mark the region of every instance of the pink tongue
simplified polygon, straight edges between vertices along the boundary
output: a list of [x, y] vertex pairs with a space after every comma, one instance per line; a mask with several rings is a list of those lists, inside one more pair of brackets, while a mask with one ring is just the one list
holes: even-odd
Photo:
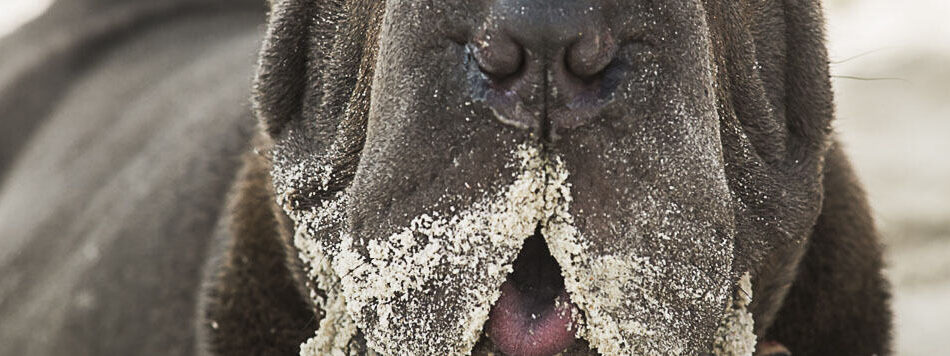
[[[577, 329], [572, 317], [577, 311], [564, 290], [556, 298], [553, 305], [529, 308], [528, 300], [510, 281], [506, 281], [501, 288], [501, 296], [492, 309], [488, 322], [488, 334], [497, 348], [508, 356], [551, 356], [571, 346], [575, 341], [575, 333]], [[528, 310], [542, 310], [533, 314]]]

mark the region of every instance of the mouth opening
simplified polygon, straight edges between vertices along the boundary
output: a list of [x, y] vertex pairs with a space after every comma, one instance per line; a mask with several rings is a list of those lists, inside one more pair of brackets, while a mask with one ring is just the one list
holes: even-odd
[[501, 296], [491, 310], [486, 328], [489, 337], [498, 350], [509, 356], [548, 356], [556, 354], [572, 346], [576, 339], [578, 309], [572, 304], [564, 286], [564, 281], [557, 262], [551, 254], [540, 232], [540, 227], [534, 235], [528, 238], [514, 263], [514, 269], [501, 288]]

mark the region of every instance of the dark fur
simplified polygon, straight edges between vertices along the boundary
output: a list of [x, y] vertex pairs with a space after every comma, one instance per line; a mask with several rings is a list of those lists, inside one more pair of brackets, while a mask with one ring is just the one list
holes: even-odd
[[297, 259], [286, 254], [293, 252], [286, 226], [279, 221], [283, 213], [275, 206], [266, 160], [255, 154], [247, 154], [227, 207], [228, 212], [215, 235], [212, 258], [206, 273], [199, 329], [201, 333], [199, 354], [230, 355], [244, 354], [261, 355], [287, 355], [296, 353], [302, 343], [313, 334], [322, 315], [317, 314], [302, 289], [301, 268], [294, 263]]
[[880, 272], [883, 267], [881, 245], [870, 214], [865, 195], [839, 145], [835, 145], [828, 154], [824, 182], [826, 192], [822, 213], [807, 244], [807, 251], [798, 270], [798, 275], [771, 329], [763, 335], [766, 339], [782, 341], [797, 355], [886, 355], [891, 353], [890, 345], [891, 333], [890, 288]]
[[226, 194], [241, 164], [239, 157], [248, 147], [255, 125], [248, 99], [264, 13], [259, 1], [207, 1], [199, 0], [137, 1], [71, 0], [54, 3], [49, 13], [0, 43], [0, 230], [0, 355], [190, 355], [195, 347], [198, 293], [211, 235], [223, 211]]
[[[707, 20], [712, 31], [714, 59], [719, 70], [720, 116], [724, 118], [722, 135], [726, 154], [736, 155], [749, 143], [764, 164], [793, 170], [785, 177], [770, 177], [765, 173], [746, 170], [741, 157], [726, 157], [732, 161], [733, 190], [752, 203], [750, 221], [742, 222], [752, 233], [749, 240], [740, 240], [740, 262], [756, 269], [753, 311], [757, 321], [757, 333], [764, 339], [785, 342], [798, 354], [889, 354], [890, 320], [887, 304], [887, 286], [880, 274], [881, 253], [864, 201], [851, 198], [857, 185], [850, 170], [844, 157], [837, 148], [828, 152], [833, 104], [821, 31], [822, 23], [817, 4], [794, 4], [777, 1], [760, 2], [706, 2]], [[273, 114], [274, 110], [290, 109], [272, 99], [275, 95], [311, 98], [318, 104], [323, 91], [288, 88], [288, 82], [269, 79], [270, 68], [265, 67], [258, 89], [264, 122], [273, 136], [282, 137], [281, 128], [288, 126], [307, 129], [294, 123], [296, 114]], [[845, 233], [833, 237], [835, 251], [843, 246], [855, 260], [838, 260], [817, 276], [807, 272], [817, 260], [815, 249], [828, 239], [824, 225], [836, 226]], [[302, 117], [316, 117], [318, 125], [359, 127], [364, 117], [340, 117], [339, 111], [307, 113], [317, 105], [301, 103]], [[814, 298], [816, 289], [827, 290], [836, 297], [849, 299], [847, 303], [817, 302], [803, 303], [812, 307], [789, 310], [806, 297]], [[789, 192], [800, 192], [800, 196], [787, 198], [778, 205], [761, 196], [784, 196]], [[762, 186], [752, 191], [741, 184], [745, 177], [758, 180]], [[866, 218], [857, 220], [838, 218], [841, 211], [861, 214]], [[349, 174], [340, 176], [332, 190], [343, 189], [349, 181]], [[353, 172], [345, 163], [356, 165], [350, 149], [345, 155], [343, 172]], [[285, 51], [265, 49], [265, 58], [289, 56]], [[309, 71], [319, 71], [328, 61], [309, 61]], [[866, 289], [836, 289], [860, 281]], [[313, 134], [331, 135], [335, 131], [317, 128]], [[367, 101], [359, 94], [350, 96], [358, 105]], [[750, 141], [736, 135], [737, 129], [746, 132]], [[357, 37], [344, 31], [341, 35], [344, 40]], [[866, 325], [861, 327], [845, 328], [831, 325]], [[751, 221], [751, 216], [765, 217], [766, 224], [761, 220]], [[862, 297], [846, 297], [850, 293], [867, 294]], [[821, 340], [813, 335], [819, 330], [825, 336]], [[846, 206], [832, 205], [839, 200], [847, 202]], [[352, 133], [336, 131], [338, 135], [352, 136]], [[829, 325], [828, 329], [816, 328], [812, 325]], [[328, 102], [344, 103], [339, 98]], [[336, 71], [330, 78], [341, 77]], [[334, 63], [331, 49], [330, 66]], [[308, 146], [302, 143], [290, 147]]]
[[[251, 123], [245, 111], [235, 114], [219, 108], [207, 115], [233, 115], [220, 130], [206, 136], [209, 147], [180, 146], [177, 157], [169, 150], [150, 153], [176, 157], [188, 167], [175, 174], [149, 173], [149, 198], [134, 206], [140, 211], [131, 217], [96, 208], [95, 200], [122, 202], [126, 192], [97, 193], [101, 187], [80, 186], [84, 193], [55, 204], [40, 202], [37, 207], [58, 212], [23, 230], [10, 225], [0, 226], [2, 234], [24, 234], [32, 238], [0, 263], [5, 279], [0, 285], [0, 320], [17, 320], [17, 332], [6, 321], [0, 328], [0, 354], [237, 354], [282, 355], [295, 353], [301, 342], [313, 334], [322, 313], [311, 306], [307, 283], [290, 240], [292, 227], [275, 203], [267, 156], [247, 153], [239, 174], [237, 154], [247, 148]], [[889, 287], [881, 275], [881, 248], [865, 198], [841, 148], [834, 144], [830, 129], [833, 105], [818, 2], [766, 1], [705, 1], [717, 74], [721, 134], [732, 191], [751, 204], [739, 226], [750, 232], [739, 240], [738, 264], [756, 271], [753, 311], [759, 339], [782, 342], [796, 355], [885, 355], [890, 353]], [[333, 155], [336, 172], [328, 194], [351, 185], [364, 147], [374, 67], [377, 62], [382, 1], [288, 1], [271, 18], [255, 89], [256, 109], [268, 135], [255, 143], [259, 152], [270, 152], [270, 138], [295, 141], [301, 154]], [[26, 137], [44, 121], [31, 118], [55, 116], [55, 104], [77, 94], [65, 89], [88, 73], [103, 76], [99, 63], [129, 63], [103, 55], [149, 26], [202, 9], [222, 10], [230, 4], [183, 0], [124, 7], [91, 1], [57, 4], [49, 15], [0, 45], [6, 65], [0, 66], [0, 174], [5, 190], [20, 190], [14, 195], [0, 195], [7, 206], [31, 194], [25, 182], [45, 176], [76, 174], [67, 170], [44, 173], [30, 170], [73, 159], [72, 149], [42, 138], [31, 144]], [[57, 262], [75, 259], [86, 238], [104, 224], [119, 226], [97, 265], [77, 277], [81, 282], [56, 291]], [[74, 305], [74, 296], [91, 288], [102, 292], [94, 314]], [[72, 33], [65, 45], [41, 47], [39, 52], [25, 51], [34, 43], [64, 32]], [[68, 305], [67, 312], [39, 312], [24, 318], [22, 308], [45, 309], [30, 299]], [[754, 170], [739, 153], [751, 145], [759, 161], [782, 176]], [[91, 180], [108, 180], [120, 164], [104, 163]], [[84, 21], [80, 13], [104, 14], [100, 6], [125, 15]], [[80, 117], [105, 131], [120, 124]], [[757, 197], [764, 191], [774, 197], [792, 194], [778, 203]], [[206, 265], [201, 300], [197, 301], [201, 265]], [[87, 30], [66, 29], [58, 23], [82, 23]], [[96, 103], [104, 109], [121, 106], [122, 100]], [[342, 143], [334, 154], [325, 152], [334, 139]], [[49, 145], [53, 158], [44, 157], [38, 145]], [[289, 137], [287, 128], [305, 132], [305, 136]], [[742, 184], [747, 179], [761, 184], [754, 190]], [[13, 163], [16, 156], [41, 160]], [[152, 76], [165, 77], [168, 72], [157, 68]], [[85, 140], [95, 142], [98, 136], [86, 133]], [[126, 158], [119, 149], [112, 161]], [[91, 217], [79, 213], [93, 208]], [[230, 185], [226, 208], [223, 200]]]

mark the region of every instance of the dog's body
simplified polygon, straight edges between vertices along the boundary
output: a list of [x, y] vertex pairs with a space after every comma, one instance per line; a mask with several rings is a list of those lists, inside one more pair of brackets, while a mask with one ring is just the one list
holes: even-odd
[[[293, 204], [317, 206], [341, 191], [358, 198], [345, 213], [374, 227], [359, 227], [367, 237], [403, 225], [398, 214], [379, 209], [390, 198], [417, 204], [392, 208], [408, 217], [430, 208], [431, 194], [412, 180], [432, 181], [439, 192], [469, 183], [509, 184], [497, 179], [512, 168], [485, 160], [510, 141], [534, 142], [520, 131], [477, 121], [506, 110], [488, 101], [462, 104], [455, 84], [433, 83], [436, 100], [410, 88], [432, 78], [455, 78], [411, 51], [432, 44], [396, 22], [425, 12], [403, 2], [334, 2], [277, 1], [270, 22], [255, 97], [265, 130], [254, 139], [254, 119], [247, 100], [263, 16], [262, 3], [187, 0], [154, 2], [88, 0], [54, 4], [52, 12], [3, 43], [0, 71], [0, 184], [0, 354], [293, 354], [315, 333], [328, 312], [314, 295], [332, 295], [311, 273], [315, 266], [300, 259], [300, 227], [307, 224]], [[721, 134], [720, 166], [695, 166], [695, 172], [712, 169], [712, 175], [688, 175], [701, 191], [686, 195], [709, 223], [732, 234], [713, 235], [736, 246], [727, 266], [700, 263], [698, 271], [724, 275], [722, 285], [732, 292], [732, 279], [748, 271], [753, 277], [752, 313], [758, 340], [781, 342], [797, 355], [879, 355], [889, 353], [888, 287], [881, 276], [881, 252], [866, 202], [842, 150], [827, 133], [832, 103], [816, 5], [770, 1], [745, 4], [693, 3], [682, 12], [704, 10], [709, 41], [683, 44], [681, 55], [718, 70], [679, 64], [679, 82], [683, 102], [696, 102], [696, 118], [720, 118], [722, 122], [687, 134]], [[429, 151], [418, 144], [455, 141], [451, 128], [420, 140], [406, 113], [439, 113], [472, 117], [484, 138], [503, 137], [465, 156], [454, 149]], [[605, 184], [597, 164], [580, 168], [585, 152], [569, 148], [600, 122], [561, 132], [557, 141], [543, 143], [547, 154], [563, 158], [576, 207], [586, 205], [584, 187]], [[287, 194], [294, 182], [280, 176], [282, 165], [300, 154], [332, 158], [330, 176], [308, 200]], [[410, 336], [400, 339], [380, 327], [374, 315], [349, 314], [360, 328], [341, 348], [358, 354], [398, 339], [407, 350], [436, 350], [457, 340], [432, 346]], [[594, 332], [569, 351], [587, 355], [589, 347], [627, 351], [659, 350], [657, 344], [630, 346]], [[574, 297], [594, 325], [611, 326], [625, 314]], [[654, 104], [612, 104], [609, 113], [664, 112]], [[415, 58], [435, 74], [415, 77], [400, 72], [399, 63]], [[701, 349], [713, 336], [695, 325], [697, 336], [683, 338], [687, 350]], [[715, 322], [716, 302], [693, 310], [697, 325]], [[611, 234], [575, 209], [578, 229]], [[689, 255], [691, 246], [675, 242], [651, 246]], [[750, 119], [775, 115], [769, 108], [783, 108], [780, 124]], [[426, 155], [452, 162], [466, 175], [457, 175]], [[475, 351], [497, 351], [488, 338], [478, 338]], [[588, 289], [565, 273], [570, 294]], [[415, 314], [428, 307], [407, 305], [403, 317], [429, 318]], [[651, 134], [626, 121], [614, 129]], [[407, 179], [378, 182], [375, 177], [395, 176], [404, 168]], [[719, 188], [737, 202], [711, 201]], [[700, 27], [672, 23], [684, 37]], [[756, 164], [774, 166], [766, 173], [745, 169]], [[591, 188], [600, 204], [615, 199]], [[711, 83], [690, 82], [699, 73], [711, 76]], [[607, 240], [594, 236], [585, 242], [595, 247]], [[591, 134], [590, 151], [605, 137]], [[402, 160], [407, 155], [421, 162], [412, 168]], [[748, 163], [752, 151], [767, 163]], [[306, 146], [336, 140], [332, 148]], [[498, 276], [485, 275], [485, 283], [501, 283]], [[393, 38], [407, 42], [406, 48], [392, 47]], [[655, 159], [646, 152], [633, 165]], [[485, 172], [465, 171], [473, 161]], [[542, 222], [545, 239], [557, 238]], [[670, 150], [665, 157], [681, 157], [683, 150]], [[380, 113], [397, 113], [388, 121], [378, 119]], [[332, 121], [308, 127], [307, 119]], [[624, 173], [613, 173], [615, 182], [630, 178]], [[454, 315], [436, 320], [451, 326]], [[682, 196], [656, 197], [682, 203]], [[667, 181], [647, 174], [636, 179]], [[773, 176], [787, 168], [791, 178]], [[448, 173], [421, 177], [428, 170]], [[457, 99], [464, 112], [449, 107]], [[514, 259], [509, 250], [499, 260]]]
[[3, 180], [0, 197], [0, 355], [168, 355], [193, 353], [201, 272], [215, 226], [224, 209], [225, 198], [255, 126], [248, 99], [264, 10], [258, 2], [152, 2], [61, 1], [54, 5], [51, 12], [3, 42], [0, 59], [0, 170]]

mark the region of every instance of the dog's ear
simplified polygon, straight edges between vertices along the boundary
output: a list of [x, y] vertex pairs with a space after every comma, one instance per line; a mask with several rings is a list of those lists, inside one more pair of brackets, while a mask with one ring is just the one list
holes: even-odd
[[254, 102], [257, 115], [266, 133], [276, 142], [282, 143], [283, 153], [288, 162], [316, 158], [322, 166], [329, 168], [325, 173], [328, 179], [315, 186], [307, 187], [308, 195], [301, 204], [310, 204], [346, 187], [352, 179], [364, 142], [378, 42], [378, 36], [385, 2], [373, 0], [272, 0], [272, 6], [265, 40], [259, 62], [254, 91]]
[[708, 19], [710, 24], [718, 85], [716, 90], [721, 120], [721, 136], [730, 184], [746, 211], [738, 222], [740, 231], [746, 231], [737, 238], [735, 269], [739, 271], [753, 269], [771, 251], [779, 247], [802, 243], [814, 225], [821, 207], [824, 158], [828, 149], [833, 115], [832, 94], [823, 31], [823, 19], [817, 1], [787, 2], [769, 0], [764, 2], [707, 2]]
[[289, 122], [302, 119], [304, 115], [304, 103], [308, 101], [319, 100], [321, 93], [319, 85], [314, 85], [330, 56], [334, 39], [337, 35], [334, 29], [343, 19], [343, 1], [297, 0], [271, 0], [269, 20], [256, 74], [253, 99], [256, 113], [267, 133], [273, 136], [279, 135]]

